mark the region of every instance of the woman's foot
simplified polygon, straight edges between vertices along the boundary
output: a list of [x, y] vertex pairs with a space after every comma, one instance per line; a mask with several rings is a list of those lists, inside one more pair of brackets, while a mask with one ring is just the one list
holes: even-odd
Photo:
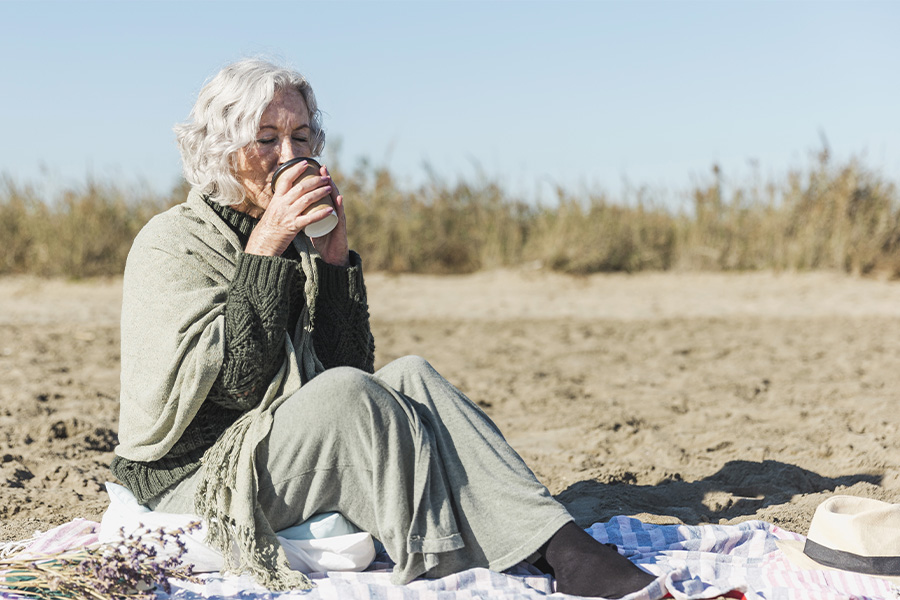
[[657, 578], [644, 571], [619, 554], [614, 548], [600, 543], [595, 540], [572, 521], [557, 531], [541, 549], [541, 553], [553, 571], [557, 584], [557, 591], [571, 595], [607, 598], [620, 598], [645, 587]]

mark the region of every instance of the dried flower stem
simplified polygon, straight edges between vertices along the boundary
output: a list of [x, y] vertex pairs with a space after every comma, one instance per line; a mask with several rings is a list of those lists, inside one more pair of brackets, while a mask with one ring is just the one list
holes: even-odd
[[[0, 591], [7, 591], [24, 598], [34, 598], [46, 600], [80, 599], [93, 600], [150, 600], [156, 597], [154, 590], [158, 587], [166, 593], [170, 592], [169, 577], [194, 582], [199, 581], [193, 574], [191, 565], [180, 563], [187, 548], [180, 535], [200, 528], [200, 523], [192, 523], [187, 530], [179, 529], [173, 531], [142, 529], [127, 536], [120, 529], [122, 541], [114, 543], [101, 543], [51, 554], [39, 555], [29, 554], [27, 550], [0, 560]], [[164, 559], [158, 556], [159, 549], [168, 545], [178, 549], [173, 555]]]

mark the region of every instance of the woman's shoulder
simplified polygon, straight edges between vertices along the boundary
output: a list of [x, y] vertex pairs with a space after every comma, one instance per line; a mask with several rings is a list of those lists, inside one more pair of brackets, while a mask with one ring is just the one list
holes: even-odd
[[198, 192], [192, 190], [185, 201], [151, 218], [140, 231], [135, 239], [134, 247], [156, 247], [162, 249], [172, 249], [197, 246], [231, 246], [238, 242], [227, 226], [206, 203]]
[[241, 248], [238, 238], [203, 200], [189, 196], [187, 201], [158, 214], [148, 221], [135, 238], [127, 258], [125, 270], [126, 276], [136, 273], [142, 278], [148, 273], [163, 273], [170, 278], [186, 278], [191, 272], [216, 281], [228, 279]]

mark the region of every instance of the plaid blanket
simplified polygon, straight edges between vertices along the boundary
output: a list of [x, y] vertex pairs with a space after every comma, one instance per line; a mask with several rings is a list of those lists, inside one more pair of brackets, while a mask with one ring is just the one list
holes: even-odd
[[761, 521], [751, 521], [729, 526], [650, 525], [625, 517], [616, 517], [606, 524], [594, 524], [589, 531], [598, 541], [615, 543], [629, 559], [655, 574], [665, 574], [665, 586], [675, 600], [716, 598], [729, 592], [740, 591], [747, 600], [895, 600], [900, 598], [900, 588], [885, 580], [854, 573], [820, 570], [813, 571], [803, 570], [792, 564], [774, 543], [778, 539], [804, 540], [803, 536]]
[[[900, 600], [900, 588], [885, 580], [856, 574], [833, 571], [804, 571], [793, 565], [776, 547], [776, 539], [804, 539], [798, 535], [759, 520], [728, 526], [651, 525], [626, 517], [616, 517], [608, 522], [595, 524], [587, 530], [599, 541], [615, 543], [628, 558], [659, 577], [648, 588], [630, 596], [628, 600], [657, 600], [668, 596], [675, 600], [727, 598], [744, 598], [749, 600]], [[317, 588], [307, 592], [273, 593], [258, 587], [247, 577], [209, 576], [203, 585], [175, 582], [170, 595], [159, 595], [160, 599], [197, 600], [210, 598], [336, 600], [467, 600], [471, 599], [534, 600], [553, 594], [553, 581], [524, 563], [504, 573], [473, 569], [437, 580], [417, 580], [405, 586], [395, 586], [389, 583], [389, 564], [377, 563], [364, 573], [330, 573], [313, 575]], [[92, 522], [79, 519], [34, 538], [25, 546], [45, 552], [59, 551], [92, 541]], [[554, 599], [571, 597], [555, 593]]]

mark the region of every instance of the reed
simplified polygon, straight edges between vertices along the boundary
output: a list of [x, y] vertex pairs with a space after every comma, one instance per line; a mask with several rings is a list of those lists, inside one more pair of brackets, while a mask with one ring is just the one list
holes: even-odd
[[[678, 206], [655, 198], [652, 191], [643, 190], [634, 198], [612, 198], [602, 193], [574, 194], [561, 188], [553, 205], [539, 205], [512, 196], [490, 178], [448, 183], [435, 176], [412, 190], [399, 185], [391, 172], [362, 163], [350, 171], [331, 160], [331, 170], [346, 197], [352, 247], [364, 257], [368, 270], [445, 274], [528, 264], [573, 274], [651, 270], [834, 270], [861, 275], [900, 276], [900, 201], [895, 184], [855, 159], [836, 165], [824, 149], [804, 168], [792, 170], [778, 179], [731, 181], [718, 167], [684, 193]], [[133, 237], [152, 215], [184, 199], [187, 189], [182, 184], [167, 195], [153, 195], [94, 180], [48, 199], [34, 188], [5, 176], [0, 181], [0, 274], [27, 273], [44, 276], [88, 277], [120, 274]]]
[[0, 183], [0, 274], [32, 274], [42, 276], [64, 276], [77, 278], [120, 274], [133, 239], [142, 226], [155, 214], [174, 203], [174, 196], [165, 198], [91, 179], [82, 187], [64, 190], [58, 197], [50, 199], [42, 196], [34, 186], [18, 184], [5, 175]]

